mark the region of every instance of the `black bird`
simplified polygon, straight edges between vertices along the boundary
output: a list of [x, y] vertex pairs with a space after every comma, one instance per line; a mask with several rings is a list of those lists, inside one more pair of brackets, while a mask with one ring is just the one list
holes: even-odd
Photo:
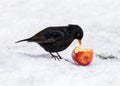
[[[34, 36], [27, 39], [21, 40], [16, 42], [16, 43], [24, 41], [32, 42], [36, 42], [37, 43], [42, 47], [48, 52], [50, 53], [52, 57], [55, 57], [53, 58], [60, 60], [58, 59], [62, 59], [60, 55], [58, 53], [59, 52], [64, 50], [71, 44], [74, 39], [78, 39], [79, 43], [81, 43], [81, 39], [83, 38], [83, 31], [81, 27], [77, 25], [69, 24], [71, 25], [65, 26], [60, 26], [52, 27], [48, 27], [36, 34]], [[57, 54], [57, 56], [56, 56], [51, 53], [57, 53]]]

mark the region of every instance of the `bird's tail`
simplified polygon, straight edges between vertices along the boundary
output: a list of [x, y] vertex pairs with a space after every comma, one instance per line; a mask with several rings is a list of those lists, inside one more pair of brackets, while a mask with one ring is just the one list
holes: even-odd
[[30, 38], [26, 39], [20, 40], [14, 43], [24, 42], [22, 41], [28, 41], [29, 43], [30, 39]]

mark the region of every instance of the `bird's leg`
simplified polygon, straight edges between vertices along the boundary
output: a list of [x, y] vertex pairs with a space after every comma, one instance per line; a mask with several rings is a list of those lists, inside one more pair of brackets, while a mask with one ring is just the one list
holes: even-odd
[[59, 56], [53, 55], [50, 51], [51, 56], [56, 60], [56, 59], [61, 60], [57, 57]]
[[61, 59], [63, 58], [58, 54], [60, 53], [56, 52], [60, 60]]

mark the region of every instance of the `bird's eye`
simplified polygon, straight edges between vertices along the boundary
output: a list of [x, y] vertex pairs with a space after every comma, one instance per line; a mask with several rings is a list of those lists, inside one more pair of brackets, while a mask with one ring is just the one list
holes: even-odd
[[80, 35], [80, 33], [77, 33], [77, 37], [81, 36]]

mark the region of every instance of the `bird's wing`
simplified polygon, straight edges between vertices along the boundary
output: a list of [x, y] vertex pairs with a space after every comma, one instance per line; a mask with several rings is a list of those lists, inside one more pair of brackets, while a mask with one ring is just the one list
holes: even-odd
[[48, 32], [43, 32], [39, 33], [32, 37], [31, 41], [39, 43], [53, 43], [63, 38], [64, 37], [64, 33], [60, 31], [50, 31]]

